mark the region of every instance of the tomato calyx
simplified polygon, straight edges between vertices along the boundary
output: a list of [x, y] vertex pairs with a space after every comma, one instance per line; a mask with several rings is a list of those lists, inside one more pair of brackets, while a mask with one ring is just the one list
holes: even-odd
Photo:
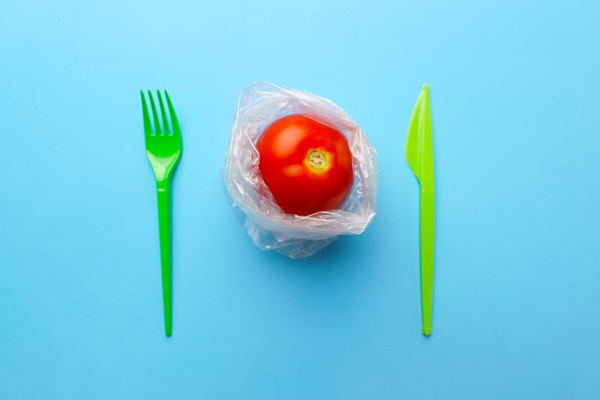
[[307, 153], [305, 164], [312, 173], [319, 174], [324, 174], [332, 167], [334, 155], [329, 152], [323, 149], [310, 149]]
[[313, 168], [318, 170], [322, 169], [326, 167], [327, 162], [326, 158], [324, 154], [318, 150], [313, 150], [309, 152], [308, 157], [308, 162]]

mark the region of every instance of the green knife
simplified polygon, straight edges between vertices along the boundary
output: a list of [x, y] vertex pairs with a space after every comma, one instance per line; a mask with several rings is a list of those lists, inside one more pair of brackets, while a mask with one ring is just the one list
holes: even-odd
[[424, 84], [413, 111], [409, 125], [406, 146], [406, 157], [409, 165], [420, 183], [421, 190], [420, 199], [420, 251], [421, 273], [421, 293], [423, 326], [422, 331], [424, 335], [430, 335], [431, 331], [432, 298], [433, 294], [434, 254], [434, 208], [435, 202], [433, 152], [429, 94], [429, 85]]

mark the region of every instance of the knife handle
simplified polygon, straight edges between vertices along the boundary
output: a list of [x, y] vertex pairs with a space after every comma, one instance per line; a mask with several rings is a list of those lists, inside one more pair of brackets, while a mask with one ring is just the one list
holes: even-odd
[[430, 335], [431, 331], [432, 298], [433, 294], [434, 255], [434, 230], [435, 208], [435, 198], [434, 189], [422, 188], [421, 193], [420, 226], [421, 273], [421, 289], [422, 311], [423, 326], [422, 330], [424, 335]]

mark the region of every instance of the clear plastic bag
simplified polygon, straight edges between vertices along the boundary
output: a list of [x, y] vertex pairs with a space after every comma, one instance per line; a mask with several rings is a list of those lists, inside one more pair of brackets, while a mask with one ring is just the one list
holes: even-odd
[[[240, 93], [236, 114], [233, 122], [227, 154], [221, 172], [225, 186], [227, 199], [235, 215], [257, 247], [266, 250], [273, 250], [292, 258], [300, 258], [312, 255], [331, 243], [340, 235], [358, 235], [366, 229], [376, 214], [377, 178], [377, 154], [360, 128], [343, 110], [330, 101], [302, 90], [297, 90], [260, 81], [246, 86]], [[265, 128], [276, 120], [291, 114], [302, 114], [340, 131], [347, 137], [353, 158], [354, 186], [340, 209], [320, 212], [307, 216], [285, 214], [277, 204], [261, 177], [259, 169], [259, 154], [255, 146], [256, 141]]]

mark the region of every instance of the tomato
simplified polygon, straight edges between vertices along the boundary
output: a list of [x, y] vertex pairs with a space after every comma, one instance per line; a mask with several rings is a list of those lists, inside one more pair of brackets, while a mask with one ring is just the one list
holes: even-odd
[[263, 179], [273, 195], [277, 203], [285, 213], [306, 216], [317, 212], [338, 209], [344, 202], [351, 190], [354, 182], [352, 164], [352, 157], [346, 137], [339, 131], [300, 114], [295, 114], [278, 119], [266, 128], [257, 141], [256, 146], [260, 156], [259, 168]]

